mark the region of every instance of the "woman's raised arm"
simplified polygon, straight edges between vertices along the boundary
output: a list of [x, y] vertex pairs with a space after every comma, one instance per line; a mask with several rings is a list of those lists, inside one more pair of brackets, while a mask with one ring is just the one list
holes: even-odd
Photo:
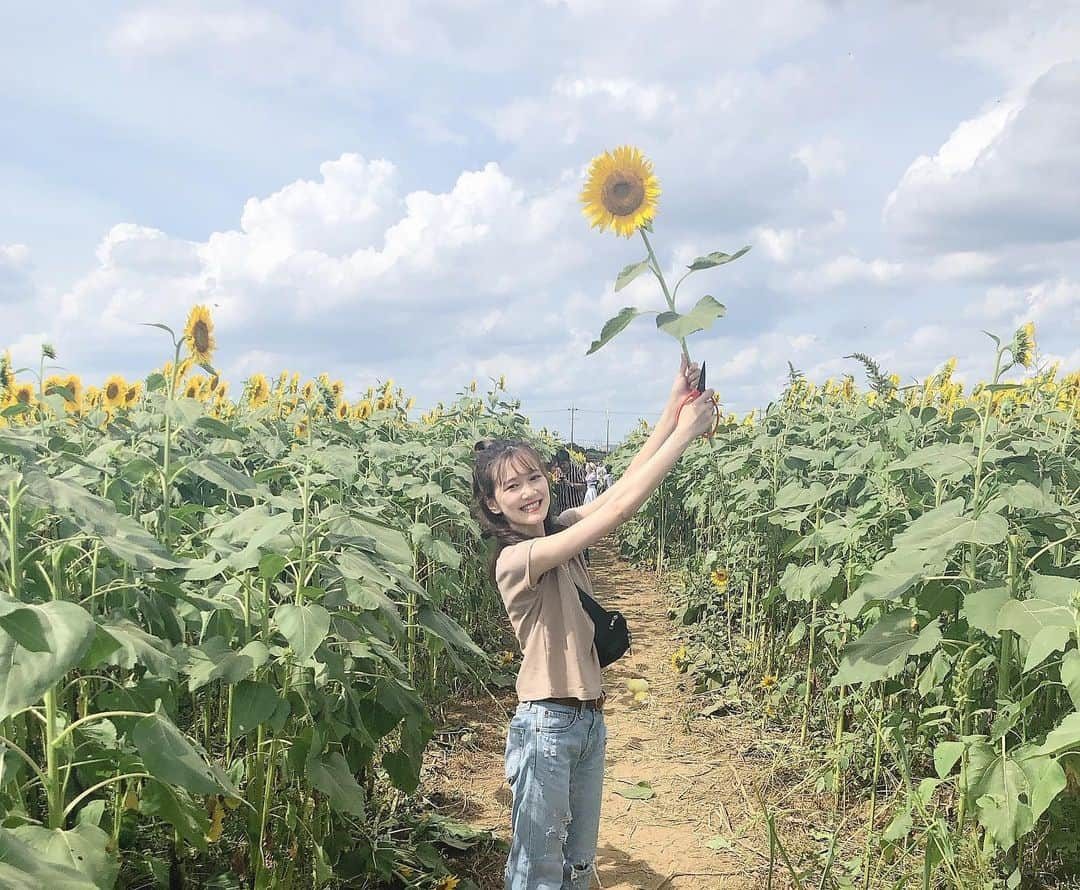
[[610, 496], [585, 506], [593, 509], [575, 508], [581, 519], [562, 531], [534, 539], [530, 559], [532, 578], [537, 579], [545, 572], [570, 560], [573, 556], [594, 544], [638, 511], [692, 442], [711, 428], [714, 418], [713, 390], [708, 390], [684, 408], [674, 429], [656, 449], [643, 461], [632, 475], [628, 473], [606, 494]]
[[574, 524], [594, 513], [620, 492], [625, 484], [633, 479], [639, 469], [653, 456], [675, 431], [679, 406], [687, 395], [695, 388], [700, 372], [700, 367], [696, 362], [688, 364], [685, 355], [681, 356], [679, 370], [672, 385], [670, 395], [661, 415], [643, 446], [639, 450], [622, 476], [612, 483], [591, 502], [563, 512], [569, 513]]

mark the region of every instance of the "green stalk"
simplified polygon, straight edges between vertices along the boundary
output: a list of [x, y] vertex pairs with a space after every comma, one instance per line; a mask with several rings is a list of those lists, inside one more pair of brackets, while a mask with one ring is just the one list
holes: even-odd
[[[864, 853], [864, 875], [863, 884], [864, 890], [868, 890], [870, 878], [870, 857], [877, 806], [877, 793], [881, 770], [882, 748], [882, 732], [879, 718], [874, 726], [875, 740], [873, 777], [871, 788], [870, 810], [867, 823], [867, 835]], [[884, 713], [884, 698], [882, 694], [882, 713]]]
[[805, 745], [807, 741], [812, 690], [813, 662], [815, 651], [817, 600], [813, 599], [812, 604], [809, 633], [809, 644], [806, 665], [806, 687], [804, 701], [804, 709], [800, 737], [800, 744]]
[[310, 464], [306, 464], [302, 490], [302, 507], [303, 511], [302, 524], [301, 552], [299, 570], [297, 576], [295, 596], [295, 605], [301, 605], [303, 601], [303, 588], [305, 581], [307, 569], [310, 502]]
[[170, 482], [169, 478], [171, 459], [171, 421], [170, 408], [174, 397], [179, 367], [179, 357], [183, 340], [175, 343], [174, 359], [172, 373], [167, 387], [166, 396], [164, 431], [163, 462], [161, 479], [163, 500], [162, 505], [161, 527], [163, 543], [168, 547], [169, 537], [170, 509]]
[[19, 553], [17, 545], [18, 539], [18, 505], [19, 497], [15, 482], [11, 481], [9, 485], [8, 497], [10, 512], [10, 520], [8, 524], [8, 546], [10, 563], [11, 587], [11, 593], [14, 599], [18, 600], [20, 596], [21, 581], [20, 576]]
[[[997, 697], [999, 701], [1004, 700], [1009, 691], [1011, 678], [1010, 654], [1014, 646], [1014, 635], [1012, 631], [1002, 630], [1000, 635], [998, 669]], [[1007, 543], [1008, 548], [1007, 559], [1008, 588], [1012, 599], [1018, 599], [1019, 578], [1018, 563], [1019, 537], [1010, 533]]]
[[56, 689], [52, 687], [44, 693], [45, 715], [45, 724], [46, 782], [45, 786], [48, 805], [48, 827], [52, 829], [63, 828], [63, 803], [56, 746], [55, 741], [58, 735]]
[[[663, 275], [662, 270], [651, 244], [643, 227], [638, 229], [646, 246], [653, 270], [659, 281], [664, 295], [669, 307], [670, 311], [677, 312], [673, 296], [670, 292]], [[680, 338], [679, 340], [683, 355], [689, 365], [690, 360], [685, 338]]]

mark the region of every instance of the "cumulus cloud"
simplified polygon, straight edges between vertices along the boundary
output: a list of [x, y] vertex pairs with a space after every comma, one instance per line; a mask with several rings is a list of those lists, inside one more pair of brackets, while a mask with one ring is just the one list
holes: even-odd
[[957, 127], [935, 155], [918, 157], [910, 166], [886, 201], [884, 215], [887, 226], [917, 245], [952, 251], [991, 250], [1015, 244], [1053, 243], [1073, 239], [1077, 233], [1077, 209], [1080, 205], [1080, 165], [1076, 161], [1075, 147], [1080, 141], [1080, 59], [1055, 65], [1021, 95], [1004, 100]]
[[30, 268], [30, 252], [26, 244], [0, 244], [0, 304], [11, 303], [27, 299], [31, 295]]

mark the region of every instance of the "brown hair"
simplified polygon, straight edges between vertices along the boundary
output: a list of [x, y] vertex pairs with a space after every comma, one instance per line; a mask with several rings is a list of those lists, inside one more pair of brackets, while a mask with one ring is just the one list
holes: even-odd
[[[513, 529], [502, 514], [492, 512], [488, 505], [488, 499], [494, 499], [496, 487], [502, 479], [506, 471], [516, 463], [535, 467], [546, 474], [548, 465], [533, 445], [523, 440], [503, 438], [479, 440], [474, 446], [475, 456], [473, 472], [473, 514], [481, 526], [485, 535], [495, 539], [496, 543], [489, 565], [490, 576], [493, 582], [495, 578], [495, 565], [503, 548], [524, 541], [527, 537]], [[544, 520], [545, 534], [552, 534], [558, 531], [551, 513], [555, 499], [549, 498], [548, 512]]]

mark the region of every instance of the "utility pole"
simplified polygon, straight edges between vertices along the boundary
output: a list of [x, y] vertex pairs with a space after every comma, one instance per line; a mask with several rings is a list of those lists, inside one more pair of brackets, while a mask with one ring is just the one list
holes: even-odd
[[609, 410], [605, 408], [606, 439], [606, 447], [605, 449], [606, 453], [610, 453], [610, 414]]
[[575, 417], [576, 411], [581, 410], [574, 407], [572, 403], [569, 409], [570, 416], [570, 443], [572, 447], [574, 443], [574, 435]]

